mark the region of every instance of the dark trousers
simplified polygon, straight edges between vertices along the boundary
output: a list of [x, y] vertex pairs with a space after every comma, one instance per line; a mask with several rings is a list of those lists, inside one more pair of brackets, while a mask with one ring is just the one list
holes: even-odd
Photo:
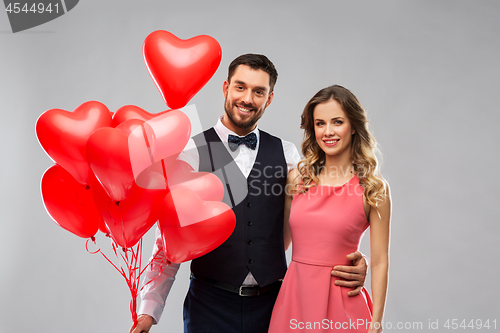
[[273, 307], [279, 292], [279, 284], [269, 292], [263, 295], [248, 297], [241, 296], [219, 288], [198, 280], [191, 278], [189, 290], [184, 303], [184, 333], [267, 333], [269, 325]]

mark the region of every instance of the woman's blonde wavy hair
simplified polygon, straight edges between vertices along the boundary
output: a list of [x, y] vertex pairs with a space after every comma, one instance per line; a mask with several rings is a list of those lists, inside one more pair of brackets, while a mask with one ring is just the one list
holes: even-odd
[[325, 162], [325, 153], [317, 143], [315, 135], [314, 110], [317, 105], [333, 99], [340, 104], [355, 132], [352, 136], [351, 147], [351, 154], [354, 170], [360, 180], [364, 196], [370, 206], [377, 207], [379, 203], [385, 199], [387, 191], [386, 183], [380, 173], [378, 160], [376, 156], [378, 150], [376, 141], [369, 132], [366, 114], [359, 101], [348, 89], [338, 85], [334, 85], [320, 90], [306, 105], [301, 116], [301, 127], [304, 131], [304, 140], [302, 144], [302, 151], [304, 159], [299, 162], [298, 169], [303, 182], [295, 188], [296, 192], [305, 192], [318, 183], [318, 175]]

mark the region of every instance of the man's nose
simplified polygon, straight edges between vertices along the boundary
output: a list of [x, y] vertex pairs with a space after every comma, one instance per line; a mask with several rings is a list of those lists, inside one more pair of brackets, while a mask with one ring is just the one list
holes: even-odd
[[242, 98], [242, 101], [246, 104], [253, 104], [253, 94], [251, 90], [247, 90], [244, 94]]

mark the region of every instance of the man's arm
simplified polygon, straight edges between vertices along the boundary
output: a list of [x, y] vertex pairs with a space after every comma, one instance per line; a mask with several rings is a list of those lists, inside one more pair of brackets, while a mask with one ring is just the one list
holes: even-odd
[[282, 140], [282, 144], [284, 152], [286, 162], [287, 166], [287, 175], [294, 169], [296, 168], [301, 159], [300, 155], [295, 145], [292, 143], [288, 141]]
[[363, 256], [361, 252], [357, 251], [347, 255], [347, 258], [353, 261], [353, 266], [334, 266], [333, 270], [331, 271], [331, 275], [341, 278], [345, 280], [336, 280], [335, 283], [336, 285], [345, 287], [356, 288], [348, 292], [348, 296], [355, 296], [360, 293], [365, 281], [367, 273], [368, 267], [368, 260]]
[[135, 333], [148, 332], [152, 325], [157, 323], [160, 319], [165, 305], [166, 299], [174, 282], [176, 274], [181, 264], [172, 263], [168, 264], [163, 251], [163, 243], [159, 229], [157, 227], [156, 234], [156, 240], [153, 248], [152, 263], [147, 266], [143, 283], [143, 288], [140, 294], [141, 298], [141, 302], [138, 313], [139, 314], [138, 325], [134, 330], [133, 326], [130, 331]]
[[189, 164], [193, 170], [194, 172], [198, 172], [199, 164], [199, 155], [198, 150], [195, 143], [193, 139], [191, 138], [186, 145], [184, 149], [179, 155], [177, 159], [185, 162]]

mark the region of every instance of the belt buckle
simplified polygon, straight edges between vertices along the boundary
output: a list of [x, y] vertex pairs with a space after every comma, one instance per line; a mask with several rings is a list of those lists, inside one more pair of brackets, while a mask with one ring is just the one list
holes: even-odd
[[252, 296], [258, 296], [260, 292], [261, 291], [258, 288], [255, 294], [244, 294], [243, 292], [243, 288], [251, 288], [253, 287], [244, 286], [240, 286], [239, 288], [238, 295], [241, 296], [245, 297]]

